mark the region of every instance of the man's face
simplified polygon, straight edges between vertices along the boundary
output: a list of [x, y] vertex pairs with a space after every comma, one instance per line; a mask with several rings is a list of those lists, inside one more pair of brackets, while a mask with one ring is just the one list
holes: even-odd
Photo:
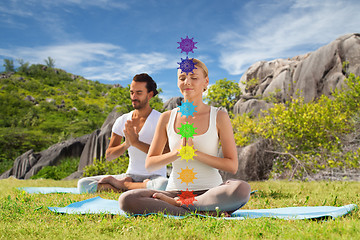
[[145, 107], [148, 103], [149, 99], [150, 100], [152, 92], [148, 93], [146, 86], [146, 82], [135, 82], [133, 80], [130, 86], [130, 96], [132, 103], [132, 107], [133, 105], [134, 109], [141, 109]]

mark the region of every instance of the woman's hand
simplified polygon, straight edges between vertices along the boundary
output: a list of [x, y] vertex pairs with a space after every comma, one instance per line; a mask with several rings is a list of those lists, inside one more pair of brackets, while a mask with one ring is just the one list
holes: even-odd
[[169, 197], [162, 193], [154, 193], [152, 196], [153, 198], [161, 200], [177, 207], [179, 207], [183, 204], [182, 203], [179, 199], [178, 197], [173, 198]]

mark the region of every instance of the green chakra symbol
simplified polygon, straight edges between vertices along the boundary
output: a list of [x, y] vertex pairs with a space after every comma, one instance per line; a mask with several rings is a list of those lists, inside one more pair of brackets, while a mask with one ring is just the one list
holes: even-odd
[[195, 123], [190, 124], [187, 122], [184, 124], [180, 124], [183, 125], [179, 128], [177, 128], [181, 131], [177, 134], [180, 134], [183, 139], [183, 137], [187, 138], [191, 138], [189, 137], [193, 138], [193, 135], [196, 134], [195, 129], [197, 128], [193, 127], [193, 124]]

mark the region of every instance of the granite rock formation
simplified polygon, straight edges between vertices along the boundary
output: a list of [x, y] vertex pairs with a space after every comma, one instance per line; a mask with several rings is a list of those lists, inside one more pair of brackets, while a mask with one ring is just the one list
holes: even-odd
[[305, 102], [309, 102], [320, 97], [322, 95], [330, 96], [335, 89], [341, 88], [348, 73], [353, 73], [358, 76], [360, 75], [360, 34], [355, 33], [342, 36], [330, 43], [313, 52], [287, 59], [278, 59], [270, 61], [262, 61], [254, 63], [243, 75], [240, 80], [239, 85], [242, 91], [243, 95], [234, 108], [234, 113], [240, 114], [245, 113], [249, 113], [252, 109], [247, 102], [251, 100], [255, 109], [266, 109], [270, 107], [267, 103], [259, 103], [260, 99], [271, 97], [275, 97], [281, 102], [289, 101], [292, 98], [304, 97]]

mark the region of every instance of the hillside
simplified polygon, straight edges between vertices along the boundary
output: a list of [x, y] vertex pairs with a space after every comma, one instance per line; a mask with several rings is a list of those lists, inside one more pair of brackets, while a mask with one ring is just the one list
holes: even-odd
[[[4, 73], [0, 75], [0, 173], [10, 168], [15, 158], [29, 149], [40, 151], [58, 142], [87, 134], [101, 127], [104, 121], [115, 105], [121, 105], [120, 110], [128, 111], [131, 105], [128, 95], [128, 87], [124, 88], [119, 84], [113, 85], [105, 84], [68, 73], [61, 69], [49, 68], [40, 64], [33, 64], [24, 70], [10, 73]], [[161, 99], [157, 98], [152, 102], [161, 103]]]

